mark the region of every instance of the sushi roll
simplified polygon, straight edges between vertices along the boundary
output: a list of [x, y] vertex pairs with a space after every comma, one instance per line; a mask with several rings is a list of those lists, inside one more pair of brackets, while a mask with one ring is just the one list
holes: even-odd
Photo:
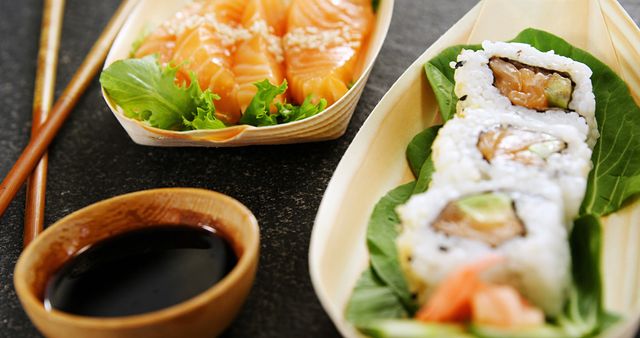
[[470, 108], [487, 108], [509, 110], [516, 114], [525, 115], [539, 113], [558, 115], [575, 112], [586, 121], [588, 126], [587, 143], [592, 149], [599, 135], [595, 115], [595, 99], [590, 78], [592, 72], [586, 65], [556, 54], [552, 51], [544, 53], [526, 44], [485, 41], [482, 45], [483, 49], [477, 51], [465, 50], [457, 57], [457, 62], [452, 65], [455, 69], [455, 93], [458, 98], [458, 113]]
[[559, 190], [552, 182], [541, 180], [523, 180], [510, 177], [500, 180], [493, 180], [456, 186], [440, 186], [430, 188], [428, 192], [414, 196], [405, 204], [397, 208], [401, 221], [401, 233], [397, 240], [401, 264], [412, 291], [416, 293], [420, 304], [424, 304], [446, 278], [458, 270], [484, 257], [499, 256], [504, 258], [504, 262], [492, 268], [486, 277], [489, 282], [512, 287], [517, 290], [530, 302], [551, 316], [559, 314], [565, 301], [570, 274], [570, 256], [567, 238], [567, 231], [563, 223], [563, 205]]
[[433, 175], [432, 185], [457, 185], [509, 176], [526, 178], [539, 176], [550, 180], [561, 188], [567, 224], [577, 215], [586, 190], [586, 181], [592, 166], [590, 159], [592, 151], [585, 143], [586, 124], [582, 120], [568, 114], [552, 116], [542, 114], [538, 115], [522, 116], [498, 110], [480, 109], [468, 109], [466, 114], [452, 119], [441, 129], [433, 147], [432, 157], [436, 171]]

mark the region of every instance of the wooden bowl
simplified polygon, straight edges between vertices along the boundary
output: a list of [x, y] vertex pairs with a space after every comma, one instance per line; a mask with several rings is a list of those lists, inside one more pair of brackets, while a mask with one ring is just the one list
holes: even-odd
[[[626, 81], [636, 101], [640, 98], [640, 70], [637, 66], [640, 53], [640, 31], [616, 0], [545, 0], [537, 1], [483, 0], [477, 5], [418, 58], [397, 81], [373, 111], [344, 155], [329, 184], [319, 209], [312, 233], [309, 256], [310, 274], [316, 292], [323, 306], [343, 336], [354, 337], [363, 336], [344, 318], [345, 308], [358, 278], [368, 264], [368, 254], [365, 244], [367, 224], [375, 203], [390, 190], [404, 183], [414, 180], [405, 157], [406, 147], [416, 134], [437, 122], [437, 103], [424, 73], [424, 64], [446, 48], [458, 44], [479, 43], [485, 40], [507, 40], [513, 38], [522, 30], [529, 27], [541, 29], [561, 36], [577, 47], [585, 49], [604, 62]], [[622, 210], [603, 219], [602, 273], [605, 291], [605, 307], [611, 311], [624, 318], [598, 337], [634, 337], [640, 317], [640, 201]]]
[[[47, 337], [73, 338], [78, 337], [106, 338], [179, 337], [212, 337], [220, 333], [229, 325], [240, 309], [253, 283], [257, 266], [259, 249], [259, 231], [256, 219], [248, 209], [237, 201], [227, 196], [207, 190], [182, 188], [169, 188], [143, 191], [124, 195], [105, 200], [77, 211], [56, 222], [26, 248], [19, 259], [14, 272], [14, 284], [19, 298], [27, 314], [38, 329]], [[43, 302], [45, 286], [55, 272], [81, 249], [104, 239], [124, 232], [159, 225], [180, 225], [197, 227], [209, 225], [217, 229], [228, 238], [238, 257], [238, 263], [227, 276], [204, 292], [179, 304], [157, 311], [132, 316], [105, 318], [88, 317], [69, 314], [54, 310], [46, 311]]]
[[[135, 143], [144, 145], [169, 147], [188, 146], [224, 147], [264, 144], [284, 144], [328, 140], [338, 138], [344, 134], [364, 88], [374, 62], [379, 53], [389, 28], [395, 0], [381, 0], [376, 16], [376, 20], [369, 41], [364, 65], [355, 84], [343, 97], [319, 114], [303, 120], [275, 126], [259, 127], [240, 125], [215, 130], [171, 131], [151, 127], [137, 120], [126, 117], [122, 111], [103, 90], [102, 94], [110, 109]], [[105, 68], [115, 61], [128, 58], [133, 44], [147, 28], [156, 26], [182, 8], [189, 0], [158, 1], [154, 0], [141, 0], [118, 35], [105, 62]]]

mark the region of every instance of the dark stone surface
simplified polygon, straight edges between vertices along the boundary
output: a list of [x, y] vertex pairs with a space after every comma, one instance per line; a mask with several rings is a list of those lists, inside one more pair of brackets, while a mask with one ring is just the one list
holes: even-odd
[[[142, 189], [185, 186], [212, 189], [232, 196], [244, 203], [254, 212], [260, 223], [262, 234], [261, 260], [255, 286], [242, 312], [225, 336], [230, 337], [330, 337], [339, 335], [316, 299], [308, 274], [307, 255], [310, 233], [316, 212], [327, 184], [343, 153], [374, 106], [408, 65], [473, 6], [474, 0], [397, 0], [392, 27], [346, 135], [335, 141], [311, 144], [252, 147], [233, 149], [207, 149], [203, 148], [169, 149], [138, 146], [131, 141], [102, 101], [97, 80], [92, 84], [51, 147], [50, 168], [47, 198], [46, 224], [51, 224], [68, 213], [105, 198]], [[4, 177], [28, 141], [31, 116], [31, 105], [41, 13], [42, 0], [0, 1], [0, 57], [0, 174]], [[12, 271], [21, 249], [24, 197], [23, 190], [0, 219], [0, 337], [40, 337], [21, 308], [13, 289]], [[115, 0], [102, 1], [68, 0], [60, 56], [57, 92], [66, 84], [118, 4]], [[640, 17], [640, 5], [637, 0], [623, 0], [623, 4], [637, 22]]]

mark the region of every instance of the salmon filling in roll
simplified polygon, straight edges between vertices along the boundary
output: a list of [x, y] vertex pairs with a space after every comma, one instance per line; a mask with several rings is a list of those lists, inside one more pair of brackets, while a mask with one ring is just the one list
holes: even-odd
[[504, 96], [508, 97], [512, 104], [528, 108], [542, 111], [552, 108], [568, 109], [573, 90], [573, 85], [569, 76], [558, 72], [554, 72], [543, 68], [530, 66], [511, 60], [503, 58], [494, 57], [490, 59], [489, 66], [493, 72], [494, 78], [494, 84]]

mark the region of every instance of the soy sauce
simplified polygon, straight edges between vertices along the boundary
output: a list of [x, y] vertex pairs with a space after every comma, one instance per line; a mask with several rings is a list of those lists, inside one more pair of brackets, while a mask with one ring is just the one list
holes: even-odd
[[97, 243], [87, 248], [69, 261], [52, 277], [47, 286], [45, 294], [45, 307], [83, 316], [110, 317], [140, 314], [168, 307], [189, 299], [203, 292], [219, 281], [230, 272], [237, 262], [237, 258], [228, 242], [214, 231], [209, 228], [202, 228], [182, 226], [159, 226], [124, 233]]

